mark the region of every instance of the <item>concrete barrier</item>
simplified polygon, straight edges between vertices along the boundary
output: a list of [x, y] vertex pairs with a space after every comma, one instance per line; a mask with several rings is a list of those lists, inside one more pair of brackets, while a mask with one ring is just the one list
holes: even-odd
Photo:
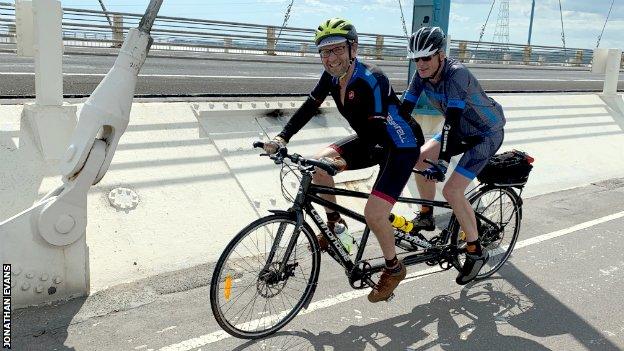
[[[257, 101], [253, 107], [251, 102], [227, 102], [227, 108], [221, 103], [135, 103], [132, 108], [130, 124], [119, 145], [109, 171], [99, 184], [92, 187], [88, 199], [88, 221], [86, 243], [89, 249], [91, 292], [149, 276], [214, 261], [237, 231], [272, 208], [287, 208], [288, 202], [282, 197], [279, 185], [279, 168], [251, 148], [251, 141], [277, 134], [300, 101], [267, 102]], [[536, 158], [535, 168], [523, 196], [532, 196], [624, 176], [624, 160], [621, 154], [624, 134], [618, 123], [622, 112], [611, 107], [596, 94], [516, 94], [492, 96], [504, 106], [508, 122], [503, 150], [514, 148], [527, 151]], [[0, 221], [10, 217], [29, 207], [34, 201], [60, 183], [51, 166], [42, 160], [25, 127], [20, 130], [21, 106], [0, 106], [3, 119], [0, 128], [0, 198], [11, 200], [0, 202]], [[331, 104], [323, 106], [323, 113], [312, 120], [289, 144], [290, 150], [310, 156], [321, 147], [352, 132]], [[376, 174], [376, 168], [341, 174], [338, 180], [341, 187], [369, 191]], [[131, 189], [137, 195], [135, 207], [115, 207], [113, 199], [119, 188]], [[364, 201], [339, 199], [339, 203], [360, 209]], [[0, 228], [0, 251], [4, 260], [7, 237]], [[418, 195], [411, 180], [403, 195]], [[295, 178], [286, 178], [286, 188], [294, 191]], [[409, 214], [412, 208], [397, 208], [398, 213]], [[438, 122], [429, 120], [431, 127]]]

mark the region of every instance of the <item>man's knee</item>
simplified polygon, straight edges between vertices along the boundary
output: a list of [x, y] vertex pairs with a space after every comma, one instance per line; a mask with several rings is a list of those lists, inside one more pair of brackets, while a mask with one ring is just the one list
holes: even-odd
[[459, 199], [464, 197], [464, 189], [460, 187], [455, 186], [451, 183], [447, 183], [444, 187], [442, 192], [444, 197], [447, 201], [452, 201], [456, 199]]
[[365, 219], [369, 227], [374, 228], [378, 227], [384, 223], [384, 221], [388, 221], [389, 211], [381, 211], [377, 209], [372, 206], [366, 205], [364, 212]]

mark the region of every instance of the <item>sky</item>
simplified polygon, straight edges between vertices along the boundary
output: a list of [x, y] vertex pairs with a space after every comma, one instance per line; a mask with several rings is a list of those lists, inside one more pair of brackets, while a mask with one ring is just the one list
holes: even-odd
[[[332, 17], [343, 17], [351, 20], [359, 32], [398, 35], [404, 35], [398, 0], [343, 1], [319, 0], [295, 0], [287, 26], [291, 27], [314, 28], [325, 19]], [[159, 15], [281, 26], [290, 0], [164, 0]], [[605, 22], [612, 0], [560, 0], [563, 11], [563, 22], [567, 47], [590, 49], [596, 47], [597, 40]], [[481, 29], [485, 22], [493, 0], [451, 0], [449, 35], [454, 40], [478, 40]], [[536, 0], [532, 39], [533, 45], [562, 46], [559, 0]], [[527, 44], [531, 0], [510, 0], [509, 11], [509, 34], [511, 43]], [[614, 0], [614, 4], [599, 46], [624, 49], [624, 0]], [[109, 11], [143, 13], [150, 0], [102, 0]], [[500, 0], [496, 0], [482, 41], [492, 41], [498, 15]], [[101, 9], [98, 0], [61, 0], [63, 7]], [[408, 30], [411, 26], [413, 0], [401, 0]]]

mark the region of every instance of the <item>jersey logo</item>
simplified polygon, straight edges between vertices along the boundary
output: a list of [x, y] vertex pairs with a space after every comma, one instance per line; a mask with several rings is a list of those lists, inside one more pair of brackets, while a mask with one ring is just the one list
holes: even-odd
[[353, 100], [355, 96], [355, 92], [353, 91], [349, 91], [348, 98], [349, 100]]

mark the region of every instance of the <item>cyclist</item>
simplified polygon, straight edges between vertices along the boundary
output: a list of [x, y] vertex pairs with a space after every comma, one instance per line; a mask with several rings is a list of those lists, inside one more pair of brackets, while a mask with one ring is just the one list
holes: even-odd
[[[455, 155], [464, 154], [443, 188], [443, 195], [451, 206], [466, 236], [467, 246], [466, 261], [456, 280], [457, 284], [465, 284], [474, 279], [489, 257], [488, 252], [482, 248], [478, 239], [478, 231], [474, 211], [465, 196], [466, 187], [485, 166], [490, 158], [499, 148], [503, 142], [505, 119], [502, 108], [499, 104], [485, 94], [479, 83], [469, 70], [459, 62], [451, 58], [447, 58], [444, 51], [446, 40], [444, 33], [439, 27], [422, 27], [410, 37], [408, 45], [408, 58], [416, 62], [417, 69], [403, 98], [401, 108], [401, 114], [411, 114], [423, 90], [433, 106], [443, 114], [445, 119], [442, 132], [437, 134], [422, 147], [416, 169], [425, 169], [426, 175], [416, 175], [416, 184], [422, 198], [433, 200], [436, 192], [435, 182], [444, 180], [450, 158]], [[435, 228], [432, 207], [423, 206], [413, 222], [420, 229], [431, 230]], [[435, 164], [431, 166], [424, 162], [425, 159], [435, 160]]]
[[[353, 170], [379, 165], [380, 169], [375, 183], [364, 209], [366, 221], [380, 243], [386, 264], [379, 281], [368, 296], [369, 301], [376, 302], [388, 299], [398, 284], [406, 275], [406, 268], [396, 255], [393, 230], [388, 220], [390, 211], [408, 180], [418, 157], [424, 138], [420, 126], [408, 116], [399, 114], [400, 101], [394, 92], [386, 75], [377, 67], [357, 59], [358, 39], [355, 27], [347, 19], [333, 18], [320, 24], [315, 33], [315, 43], [319, 51], [324, 70], [318, 83], [302, 106], [296, 111], [284, 128], [273, 140], [265, 144], [265, 152], [275, 153], [314, 116], [318, 108], [327, 96], [331, 94], [341, 114], [348, 122], [356, 134], [341, 139], [318, 152], [314, 158], [330, 161], [341, 170]], [[318, 168], [312, 181], [316, 184], [333, 187], [333, 178]], [[339, 222], [345, 224], [340, 214], [325, 208], [330, 230]], [[328, 244], [323, 235], [318, 236], [321, 250], [327, 250]], [[327, 201], [337, 202], [334, 195], [322, 195]]]

